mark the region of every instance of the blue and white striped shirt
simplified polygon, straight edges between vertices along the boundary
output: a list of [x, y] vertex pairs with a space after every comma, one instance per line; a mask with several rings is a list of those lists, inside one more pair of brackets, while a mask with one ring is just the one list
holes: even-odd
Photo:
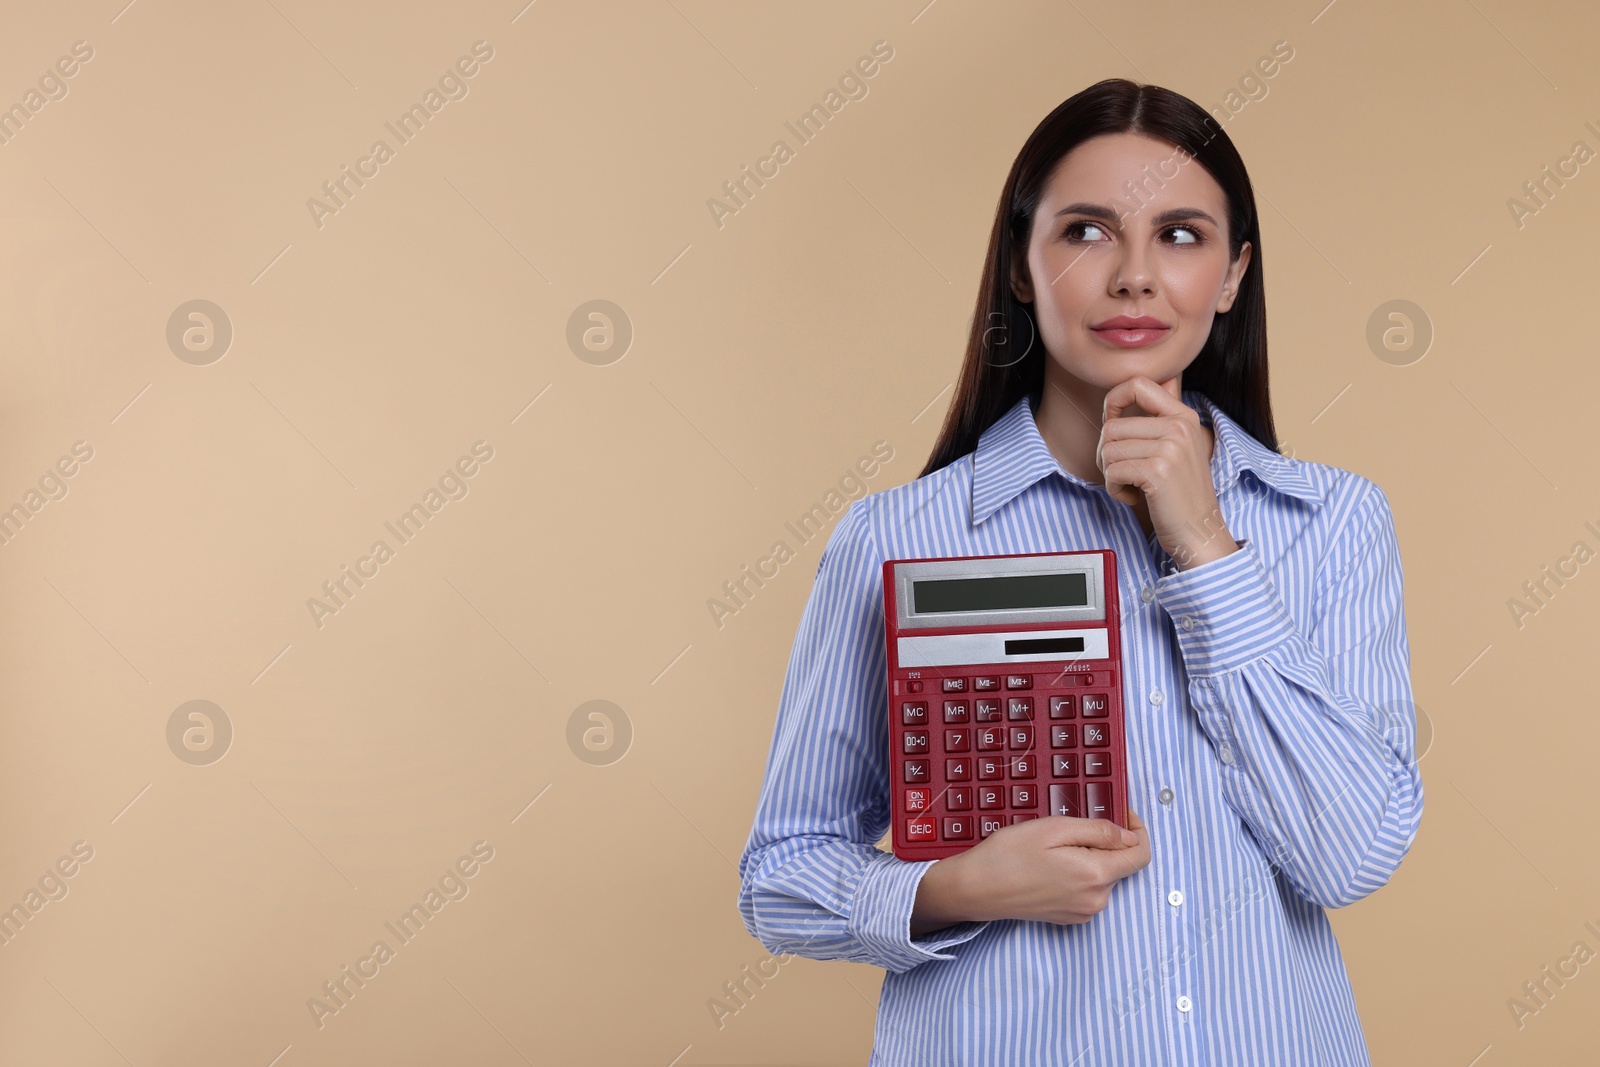
[[[1373, 482], [1337, 467], [1283, 458], [1257, 441], [1202, 394], [1186, 390], [1181, 397], [1215, 432], [1211, 469], [1226, 525], [1241, 549], [1181, 572], [1128, 506], [1062, 468], [1037, 431], [1034, 398], [1024, 397], [983, 433], [975, 451], [929, 476], [854, 500], [828, 539], [793, 645], [752, 830], [741, 860], [740, 912], [749, 931], [771, 952], [868, 963], [885, 969], [870, 1065], [1204, 1065], [1208, 1067], [1362, 1065], [1370, 1063], [1349, 979], [1324, 909], [1349, 905], [1386, 884], [1412, 845], [1422, 811], [1398, 543], [1388, 500]], [[1152, 862], [1116, 884], [1104, 910], [1081, 925], [1009, 920], [959, 923], [913, 940], [908, 932], [918, 881], [934, 861], [906, 862], [875, 846], [890, 824], [890, 794], [881, 564], [885, 559], [1079, 550], [1114, 548], [1119, 566], [1130, 803], [1149, 827]]]

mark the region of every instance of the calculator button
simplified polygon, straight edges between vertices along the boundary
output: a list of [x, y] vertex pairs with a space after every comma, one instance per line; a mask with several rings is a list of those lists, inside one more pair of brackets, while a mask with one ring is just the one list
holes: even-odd
[[909, 754], [920, 754], [928, 751], [929, 743], [929, 736], [927, 731], [907, 731], [903, 736], [903, 752]]
[[984, 810], [991, 810], [1005, 808], [1003, 787], [999, 786], [979, 785], [977, 789], [978, 807]]
[[1078, 744], [1078, 728], [1076, 724], [1051, 725], [1051, 748], [1075, 748]]
[[979, 836], [985, 838], [1006, 824], [1006, 817], [1002, 815], [990, 815], [980, 814], [978, 818]]
[[1049, 800], [1051, 814], [1081, 817], [1081, 801], [1079, 787], [1075, 782], [1049, 785]]
[[1032, 675], [1023, 675], [1006, 675], [1005, 684], [1007, 689], [1032, 689]]
[[967, 757], [945, 759], [945, 780], [950, 782], [970, 780], [972, 775], [971, 762]]
[[1034, 778], [1037, 770], [1036, 757], [1032, 755], [1014, 756], [1010, 761], [1010, 776], [1015, 779], [1020, 778]]
[[1001, 779], [1004, 775], [1005, 760], [999, 757], [987, 757], [981, 756], [976, 759], [977, 767], [977, 776], [979, 780], [994, 780]]
[[905, 809], [909, 812], [917, 812], [924, 811], [928, 808], [930, 797], [930, 790], [922, 788], [905, 789]]
[[945, 806], [948, 811], [967, 811], [972, 809], [973, 801], [973, 792], [971, 786], [951, 786], [945, 794]]
[[943, 819], [945, 840], [971, 840], [974, 835], [974, 819], [969, 816], [956, 816]]
[[1007, 731], [1001, 727], [979, 727], [975, 729], [976, 737], [976, 750], [981, 751], [995, 751], [1003, 748]]
[[1082, 746], [1087, 747], [1109, 747], [1109, 733], [1106, 723], [1091, 723], [1085, 722], [1082, 727]]
[[1049, 714], [1051, 719], [1070, 719], [1076, 717], [1076, 703], [1077, 699], [1075, 695], [1065, 695], [1063, 696], [1051, 696]]
[[1085, 817], [1111, 819], [1113, 815], [1112, 800], [1112, 784], [1108, 782], [1090, 782], [1085, 784]]
[[929, 781], [929, 761], [925, 759], [915, 760], [905, 760], [904, 769], [904, 780], [908, 783], [921, 783]]
[[1083, 761], [1084, 775], [1089, 776], [1109, 776], [1111, 772], [1110, 761], [1110, 754], [1102, 752], [1084, 753]]
[[1011, 726], [1009, 730], [1009, 747], [1014, 750], [1032, 750], [1034, 735], [1032, 726]]
[[1078, 777], [1079, 773], [1078, 753], [1052, 753], [1052, 777]]
[[997, 722], [1002, 720], [1002, 701], [997, 698], [982, 699], [976, 699], [976, 722]]
[[967, 728], [960, 729], [945, 729], [944, 734], [944, 749], [948, 752], [965, 752], [970, 750], [970, 732]]
[[946, 693], [967, 692], [967, 680], [963, 677], [947, 677], [942, 680], [942, 691]]
[[969, 702], [964, 700], [946, 700], [943, 704], [944, 723], [964, 723], [969, 721]]
[[1011, 808], [1031, 808], [1037, 806], [1037, 797], [1036, 786], [1030, 785], [1013, 785], [1010, 790]]
[[916, 702], [903, 702], [902, 707], [902, 721], [904, 725], [925, 725], [928, 720], [928, 706], [926, 701], [918, 701]]
[[936, 820], [930, 817], [907, 818], [906, 829], [906, 838], [911, 841], [935, 840], [937, 833]]
[[1031, 820], [1038, 819], [1037, 813], [1018, 813], [1010, 816], [1010, 824], [1015, 824]]
[[1008, 716], [1010, 720], [1032, 720], [1034, 716], [1033, 711], [1033, 702], [1031, 697], [1009, 697], [1008, 702]]
[[913, 679], [906, 682], [907, 691], [914, 694], [923, 692], [923, 683], [921, 680]]
[[978, 692], [986, 692], [996, 690], [1000, 688], [1000, 680], [998, 676], [976, 676], [973, 680], [973, 689]]
[[1082, 695], [1081, 700], [1082, 715], [1086, 718], [1093, 717], [1106, 717], [1108, 713], [1108, 705], [1106, 693], [1090, 693]]

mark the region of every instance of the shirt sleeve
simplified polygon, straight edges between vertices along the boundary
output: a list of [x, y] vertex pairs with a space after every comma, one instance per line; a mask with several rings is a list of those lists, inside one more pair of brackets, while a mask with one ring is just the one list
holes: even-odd
[[824, 547], [813, 589], [802, 614], [781, 693], [771, 748], [750, 836], [740, 861], [739, 908], [747, 929], [773, 954], [787, 952], [819, 960], [840, 959], [871, 964], [898, 973], [928, 961], [955, 959], [946, 949], [977, 936], [987, 922], [958, 923], [917, 939], [910, 937], [910, 921], [919, 881], [935, 861], [905, 861], [875, 847], [891, 820], [881, 559], [872, 535], [868, 497], [851, 502]]
[[1369, 492], [1351, 510], [1313, 585], [1315, 600], [1303, 630], [1290, 615], [1252, 540], [1230, 555], [1157, 580], [1157, 596], [1173, 621], [1199, 723], [1216, 748], [1225, 798], [1245, 821], [1274, 864], [1304, 897], [1326, 908], [1343, 907], [1386, 885], [1415, 840], [1424, 801], [1415, 752], [1416, 733], [1399, 551], [1391, 510], [1381, 488], [1364, 480]]

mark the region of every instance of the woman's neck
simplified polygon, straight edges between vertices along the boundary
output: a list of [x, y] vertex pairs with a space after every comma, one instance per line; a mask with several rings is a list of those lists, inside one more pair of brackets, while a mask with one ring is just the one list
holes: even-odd
[[1106, 391], [1073, 378], [1051, 373], [1054, 366], [1047, 364], [1044, 386], [1035, 416], [1040, 435], [1063, 469], [1089, 482], [1103, 484], [1104, 478], [1095, 461], [1100, 436]]

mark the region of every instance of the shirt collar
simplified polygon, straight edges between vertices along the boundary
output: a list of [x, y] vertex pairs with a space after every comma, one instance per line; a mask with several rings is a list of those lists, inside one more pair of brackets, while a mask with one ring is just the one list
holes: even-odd
[[[973, 457], [972, 522], [975, 527], [1035, 483], [1053, 473], [1088, 490], [1106, 492], [1102, 484], [1088, 482], [1063, 469], [1040, 435], [1034, 416], [1034, 395], [1025, 394], [1004, 414], [981, 434]], [[1213, 479], [1219, 493], [1233, 485], [1245, 469], [1278, 492], [1321, 506], [1323, 495], [1297, 462], [1284, 457], [1259, 442], [1201, 392], [1184, 389], [1181, 399], [1214, 429], [1215, 443], [1211, 463]]]

